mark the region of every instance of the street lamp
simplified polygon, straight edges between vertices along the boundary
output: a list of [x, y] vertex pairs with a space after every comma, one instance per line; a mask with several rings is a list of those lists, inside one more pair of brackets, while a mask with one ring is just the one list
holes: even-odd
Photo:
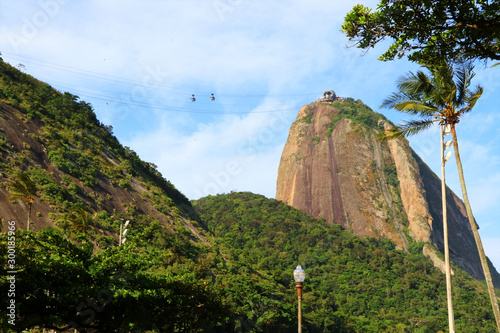
[[444, 142], [444, 138], [451, 132], [451, 128], [449, 124], [444, 126], [444, 124], [440, 126], [441, 148], [441, 164], [442, 178], [441, 182], [442, 202], [443, 224], [443, 234], [445, 258], [445, 270], [447, 294], [448, 319], [449, 323], [449, 332], [454, 333], [455, 331], [454, 314], [452, 297], [451, 274], [448, 232], [447, 209], [446, 191], [445, 174], [445, 165], [452, 153], [450, 150], [445, 156], [445, 150], [451, 146], [452, 141]]
[[301, 327], [302, 321], [301, 306], [302, 296], [303, 282], [305, 278], [305, 272], [299, 264], [295, 269], [294, 274], [294, 279], [296, 283], [297, 292], [298, 298], [298, 333], [302, 333], [302, 329]]
[[121, 245], [125, 243], [127, 239], [125, 238], [126, 234], [128, 231], [127, 226], [128, 226], [130, 221], [128, 219], [123, 226], [122, 228], [122, 224], [121, 222], [120, 229], [120, 241], [119, 239], [120, 245]]
[[[127, 239], [125, 237], [128, 231], [127, 226], [129, 225], [130, 221], [125, 219], [114, 216], [111, 216], [111, 217], [116, 219], [121, 220], [120, 227], [119, 242], [119, 246], [120, 246], [125, 243]], [[123, 224], [123, 222], [124, 220], [125, 222], [125, 224]]]

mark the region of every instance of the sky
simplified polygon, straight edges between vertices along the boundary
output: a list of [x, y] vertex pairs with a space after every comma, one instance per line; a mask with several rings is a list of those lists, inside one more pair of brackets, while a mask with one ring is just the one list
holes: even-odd
[[[67, 91], [92, 104], [99, 120], [113, 127], [114, 134], [122, 144], [136, 151], [143, 160], [156, 164], [160, 172], [190, 199], [233, 191], [251, 191], [271, 198], [275, 196], [278, 165], [290, 126], [302, 106], [320, 98], [325, 90], [333, 89], [338, 96], [357, 98], [395, 123], [409, 118], [394, 111], [379, 108], [383, 99], [395, 91], [397, 79], [406, 72], [419, 70], [418, 66], [403, 59], [386, 62], [376, 60], [387, 47], [387, 42], [366, 52], [353, 46], [341, 31], [344, 15], [358, 2], [374, 9], [379, 1], [367, 0], [305, 0], [301, 1], [225, 0], [119, 0], [58, 0], [20, 1], [0, 0], [0, 51], [4, 60], [61, 91]], [[500, 198], [500, 160], [499, 143], [500, 67], [490, 68], [491, 64], [477, 63], [474, 83], [484, 86], [484, 92], [473, 112], [459, 123], [457, 132], [469, 197], [487, 254], [500, 269], [500, 213], [497, 209]], [[440, 176], [439, 129], [434, 128], [424, 134], [410, 138], [410, 145], [435, 172]], [[462, 198], [453, 156], [447, 164], [446, 182]], [[193, 93], [196, 101], [190, 102]]]

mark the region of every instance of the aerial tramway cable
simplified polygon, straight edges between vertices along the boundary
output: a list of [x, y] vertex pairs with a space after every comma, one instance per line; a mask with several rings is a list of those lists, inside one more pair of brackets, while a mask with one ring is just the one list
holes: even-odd
[[[170, 100], [157, 98], [149, 98], [153, 100], [158, 100], [159, 105], [138, 101], [124, 100], [114, 96], [100, 94], [103, 90], [96, 91], [96, 90], [81, 89], [70, 87], [64, 84], [50, 84], [55, 87], [62, 87], [71, 91], [77, 91], [79, 96], [100, 100], [113, 103], [122, 103], [140, 107], [170, 111], [193, 113], [220, 114], [245, 114], [249, 111], [241, 112], [237, 112], [202, 109], [194, 109], [171, 106], [164, 106]], [[131, 85], [143, 84], [143, 82], [82, 69], [53, 63], [28, 57], [21, 56], [7, 52], [3, 52], [3, 55], [16, 60], [32, 63], [36, 65], [74, 74], [91, 77], [95, 79]], [[277, 95], [272, 95], [260, 94], [262, 95], [240, 94], [236, 95], [232, 94], [218, 94], [219, 96], [228, 97], [243, 97], [247, 98], [258, 97], [280, 97], [297, 96], [318, 95], [318, 93], [309, 93], [305, 94]], [[149, 86], [158, 88], [157, 92], [164, 90], [176, 91], [177, 93], [187, 92], [186, 89], [175, 88], [159, 84], [147, 84]], [[196, 101], [195, 94], [205, 95], [209, 95], [209, 103], [215, 101], [214, 93], [209, 94], [204, 92], [196, 91], [190, 97], [191, 102]], [[295, 108], [285, 108], [283, 109], [273, 109], [257, 111], [251, 111], [254, 113], [259, 113], [282, 112], [297, 109]], [[226, 104], [218, 102], [217, 105], [225, 106], [244, 107], [252, 107], [256, 104], [249, 105], [237, 104]], [[103, 91], [112, 94], [120, 93], [113, 91]]]

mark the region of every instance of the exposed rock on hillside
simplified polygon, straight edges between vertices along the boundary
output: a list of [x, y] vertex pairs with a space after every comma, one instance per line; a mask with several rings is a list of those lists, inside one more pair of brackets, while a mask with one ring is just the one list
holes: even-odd
[[6, 199], [10, 195], [9, 187], [17, 172], [25, 171], [36, 185], [37, 195], [32, 207], [32, 229], [36, 231], [49, 226], [53, 226], [62, 213], [83, 209], [91, 214], [100, 213], [98, 231], [103, 237], [100, 243], [109, 245], [119, 228], [119, 222], [111, 215], [134, 220], [134, 224], [158, 222], [170, 233], [181, 227], [191, 233], [194, 240], [203, 239], [201, 224], [188, 199], [159, 173], [154, 164], [141, 161], [137, 154], [127, 147], [123, 147], [113, 135], [111, 127], [101, 124], [89, 104], [68, 93], [62, 93], [18, 70], [0, 60], [0, 218], [3, 222], [3, 232], [7, 227], [6, 221], [16, 220], [18, 228], [26, 229], [28, 209], [22, 201], [12, 202]]
[[[323, 218], [330, 223], [337, 223], [359, 236], [384, 237], [389, 239], [402, 249], [409, 247], [405, 232], [414, 240], [431, 243], [442, 252], [443, 246], [440, 180], [411, 149], [406, 138], [382, 143], [375, 138], [389, 123], [383, 116], [374, 112], [358, 100], [338, 98], [333, 101], [319, 100], [302, 108], [290, 129], [289, 136], [283, 151], [279, 167], [276, 198], [317, 217]], [[483, 276], [473, 236], [461, 200], [449, 189], [448, 194], [451, 256], [455, 263], [480, 280]]]

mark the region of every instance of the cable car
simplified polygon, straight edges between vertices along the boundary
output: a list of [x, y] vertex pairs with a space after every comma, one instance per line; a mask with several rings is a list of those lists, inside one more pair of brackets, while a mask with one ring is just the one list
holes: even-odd
[[214, 95], [212, 92], [210, 99], [212, 101], [216, 100], [215, 99]]
[[192, 97], [189, 99], [193, 102], [197, 101], [196, 100], [194, 96], [196, 95], [192, 94]]

